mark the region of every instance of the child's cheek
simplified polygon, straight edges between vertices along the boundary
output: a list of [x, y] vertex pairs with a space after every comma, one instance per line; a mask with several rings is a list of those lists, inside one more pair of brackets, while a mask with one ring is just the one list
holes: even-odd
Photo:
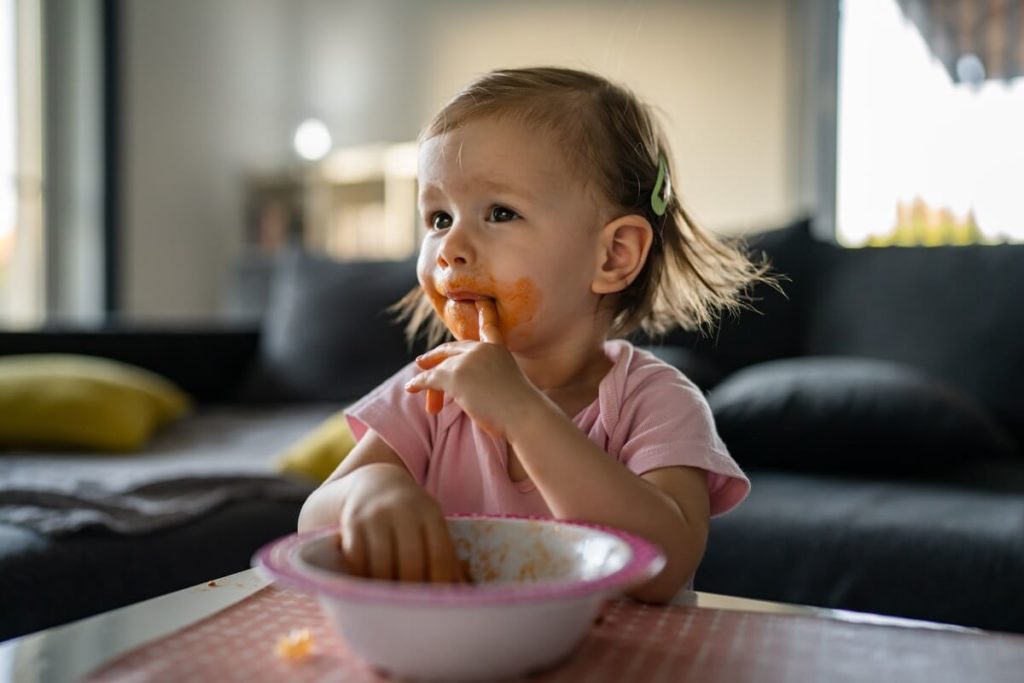
[[531, 324], [540, 307], [542, 296], [540, 290], [534, 282], [528, 278], [521, 278], [506, 286], [499, 286], [497, 293], [497, 309], [500, 329], [507, 342], [513, 343], [518, 340], [527, 340], [530, 336]]

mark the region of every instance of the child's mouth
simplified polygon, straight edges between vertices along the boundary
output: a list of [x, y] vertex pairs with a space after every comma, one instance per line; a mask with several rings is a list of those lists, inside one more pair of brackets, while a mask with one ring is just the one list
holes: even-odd
[[481, 301], [495, 300], [491, 297], [473, 291], [462, 289], [446, 289], [442, 288], [439, 293], [443, 296], [443, 307], [439, 310], [446, 325], [456, 338], [462, 340], [470, 339], [475, 340], [479, 339], [477, 303]]
[[499, 282], [490, 277], [482, 276], [476, 277], [461, 276], [429, 278], [425, 281], [423, 287], [435, 311], [457, 340], [479, 340], [479, 322], [478, 301], [492, 301], [499, 318], [501, 331], [507, 337], [514, 328], [520, 336], [525, 333], [539, 306], [541, 297], [536, 285], [526, 277], [510, 282]]
[[470, 292], [460, 291], [452, 291], [445, 294], [447, 299], [460, 303], [472, 303], [481, 300], [485, 300], [491, 298]]

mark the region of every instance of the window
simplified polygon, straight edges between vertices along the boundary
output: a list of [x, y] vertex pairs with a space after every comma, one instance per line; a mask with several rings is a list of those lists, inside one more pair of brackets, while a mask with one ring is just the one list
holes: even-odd
[[39, 3], [0, 0], [0, 179], [0, 316], [5, 324], [36, 324], [42, 317], [42, 175], [41, 56]]
[[1024, 173], [1024, 35], [1024, 4], [1019, 0], [992, 2], [963, 2], [953, 0], [849, 0], [842, 4], [840, 25], [836, 224], [838, 241], [848, 245], [925, 245], [1024, 241], [1024, 205], [1018, 195]]
[[15, 123], [16, 82], [14, 28], [14, 13], [13, 0], [0, 0], [0, 85], [0, 172], [4, 182], [0, 189], [0, 291], [6, 291], [8, 287], [16, 217], [17, 182], [16, 178]]

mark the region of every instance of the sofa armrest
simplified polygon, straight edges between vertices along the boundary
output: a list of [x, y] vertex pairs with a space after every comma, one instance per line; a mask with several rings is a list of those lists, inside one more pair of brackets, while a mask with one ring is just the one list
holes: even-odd
[[16, 354], [78, 354], [108, 358], [144, 368], [160, 375], [175, 383], [199, 403], [211, 403], [234, 400], [239, 394], [257, 362], [260, 333], [258, 326], [221, 326], [211, 325], [154, 327], [118, 326], [93, 328], [51, 327], [29, 331], [0, 331], [0, 356]]

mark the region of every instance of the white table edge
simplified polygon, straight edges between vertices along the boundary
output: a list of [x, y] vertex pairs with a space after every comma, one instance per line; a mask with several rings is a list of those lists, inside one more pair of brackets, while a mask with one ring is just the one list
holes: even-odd
[[[62, 625], [0, 643], [0, 683], [15, 682], [56, 682], [77, 680], [108, 660], [143, 644], [160, 638], [214, 614], [260, 590], [269, 583], [256, 569], [248, 569], [231, 575]], [[46, 656], [48, 652], [62, 653], [61, 660]]]

